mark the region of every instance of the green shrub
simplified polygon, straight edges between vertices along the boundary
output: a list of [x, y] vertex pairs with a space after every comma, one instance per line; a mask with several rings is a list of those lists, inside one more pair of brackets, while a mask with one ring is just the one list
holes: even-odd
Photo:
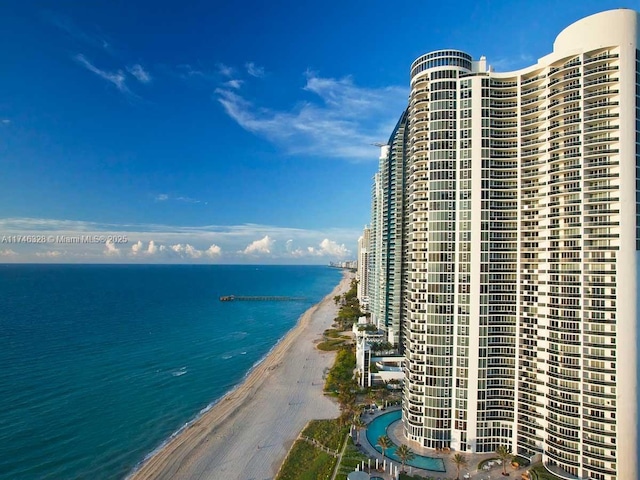
[[335, 451], [339, 451], [343, 444], [344, 439], [348, 431], [348, 426], [340, 427], [337, 419], [330, 419], [328, 420], [312, 420], [303, 431], [302, 435], [316, 440], [321, 444], [330, 449]]
[[278, 480], [306, 480], [329, 479], [333, 472], [337, 459], [303, 440], [297, 440], [290, 450], [280, 471], [276, 478]]
[[527, 459], [518, 455], [516, 455], [515, 457], [514, 455], [512, 462], [516, 462], [521, 466], [527, 467], [531, 463]]
[[352, 383], [353, 371], [356, 365], [355, 351], [354, 351], [353, 347], [345, 346], [338, 351], [334, 364], [327, 375], [325, 386], [325, 391], [334, 392], [339, 390], [341, 386]]
[[366, 464], [369, 457], [361, 453], [353, 443], [351, 437], [349, 437], [347, 445], [336, 477], [337, 480], [346, 480], [349, 473], [353, 472], [363, 460]]
[[340, 349], [344, 344], [344, 340], [340, 339], [333, 339], [329, 340], [326, 340], [318, 344], [317, 348], [322, 351], [336, 351]]
[[542, 464], [537, 464], [529, 470], [531, 478], [533, 480], [561, 480], [560, 478], [547, 471]]

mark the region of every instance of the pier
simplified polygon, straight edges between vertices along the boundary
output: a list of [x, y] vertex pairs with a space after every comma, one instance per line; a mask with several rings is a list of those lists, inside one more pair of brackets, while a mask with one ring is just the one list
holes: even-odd
[[307, 299], [305, 297], [283, 296], [252, 296], [232, 295], [220, 296], [220, 301], [224, 302], [233, 301], [303, 301]]

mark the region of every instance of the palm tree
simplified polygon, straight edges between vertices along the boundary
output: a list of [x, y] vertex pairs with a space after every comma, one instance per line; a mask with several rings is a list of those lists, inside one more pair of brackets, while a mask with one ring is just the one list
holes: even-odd
[[338, 419], [338, 424], [341, 428], [342, 427], [348, 424], [352, 417], [351, 413], [347, 410], [343, 410], [339, 416]]
[[385, 388], [380, 391], [380, 398], [383, 404], [384, 409], [385, 408], [387, 407], [387, 403], [389, 396], [389, 392], [385, 385]]
[[400, 458], [402, 465], [402, 471], [404, 471], [405, 463], [411, 460], [416, 457], [414, 453], [407, 445], [403, 444], [397, 448], [395, 453], [398, 458]]
[[391, 440], [387, 435], [384, 435], [377, 438], [377, 446], [380, 446], [382, 450], [383, 460], [385, 457], [385, 451], [393, 446], [393, 442]]
[[374, 391], [370, 388], [369, 389], [368, 393], [367, 391], [366, 400], [370, 406], [371, 405], [375, 404], [376, 400], [376, 395]]
[[337, 398], [339, 405], [341, 411], [345, 411], [352, 412], [355, 406], [356, 398], [356, 394], [352, 390], [351, 385], [342, 385], [338, 394], [338, 398]]
[[506, 469], [506, 465], [512, 460], [513, 456], [508, 447], [503, 445], [500, 445], [495, 452], [500, 460], [502, 461], [503, 475], [507, 475]]
[[452, 460], [457, 469], [457, 479], [455, 480], [459, 480], [460, 473], [460, 469], [463, 467], [467, 466], [467, 461], [465, 457], [461, 454], [459, 453], [455, 453], [457, 454], [453, 455]]
[[366, 424], [359, 416], [355, 416], [353, 423], [353, 424], [356, 429], [356, 444], [359, 445], [360, 443], [360, 433], [361, 429], [365, 428]]

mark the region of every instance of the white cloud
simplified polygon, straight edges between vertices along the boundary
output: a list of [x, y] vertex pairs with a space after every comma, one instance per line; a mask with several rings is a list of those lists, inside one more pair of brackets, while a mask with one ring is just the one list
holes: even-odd
[[141, 256], [139, 255], [147, 256], [152, 256], [166, 252], [166, 247], [161, 244], [157, 244], [155, 240], [149, 240], [146, 249], [144, 247], [144, 241], [139, 240], [131, 246], [131, 256]]
[[351, 253], [344, 244], [338, 244], [337, 242], [329, 240], [330, 239], [326, 238], [320, 242], [319, 247], [321, 248], [308, 247], [308, 252], [312, 255], [332, 257], [342, 258], [346, 258]]
[[82, 54], [78, 54], [73, 58], [88, 70], [116, 86], [117, 89], [122, 92], [128, 94], [132, 94], [126, 84], [126, 74], [121, 70], [114, 72], [109, 72], [98, 68], [88, 61]]
[[133, 255], [137, 255], [142, 252], [143, 245], [142, 241], [139, 240], [131, 246], [131, 252]]
[[285, 244], [286, 251], [289, 252], [293, 251], [293, 239], [288, 239]]
[[213, 244], [205, 251], [205, 255], [212, 258], [220, 256], [222, 252], [221, 248], [217, 245]]
[[178, 254], [183, 252], [184, 250], [184, 245], [180, 244], [175, 244], [177, 245], [173, 245], [170, 247], [174, 252], [178, 253]]
[[232, 264], [255, 262], [256, 258], [265, 263], [312, 263], [321, 264], [332, 258], [349, 258], [347, 246], [355, 246], [362, 230], [342, 229], [313, 230], [255, 224], [229, 225], [180, 226], [156, 224], [115, 224], [67, 220], [28, 218], [0, 218], [0, 231], [7, 235], [32, 235], [70, 237], [82, 235], [91, 236], [104, 236], [122, 239], [114, 243], [104, 244], [66, 243], [55, 258], [46, 254], [46, 250], [57, 250], [56, 245], [21, 244], [10, 246], [11, 251], [0, 250], [0, 257], [3, 261], [38, 262], [50, 261], [74, 263], [98, 263], [121, 262], [148, 263], [206, 263], [211, 262]]
[[265, 76], [265, 71], [264, 67], [257, 66], [255, 63], [251, 62], [247, 62], [245, 65], [248, 74], [254, 77], [260, 78]]
[[45, 252], [36, 252], [35, 256], [39, 257], [48, 258], [56, 258], [61, 256], [63, 252], [57, 251], [47, 251]]
[[233, 67], [220, 63], [217, 64], [218, 73], [223, 76], [226, 77], [231, 77], [235, 75], [235, 70]]
[[339, 244], [326, 238], [320, 243], [321, 251], [328, 256], [336, 256], [342, 258], [347, 256], [351, 253], [344, 244]]
[[189, 64], [181, 64], [176, 67], [178, 71], [178, 76], [184, 79], [189, 79], [198, 78], [204, 80], [213, 80], [217, 78], [217, 76], [211, 73], [200, 70], [202, 69], [195, 68]]
[[137, 79], [140, 83], [146, 84], [151, 81], [151, 77], [149, 73], [139, 64], [134, 64], [133, 66], [127, 67], [127, 71]]
[[6, 125], [11, 123], [11, 120], [6, 118], [1, 120], [1, 123]]
[[120, 249], [118, 249], [112, 240], [108, 240], [105, 244], [105, 255], [110, 256], [117, 256], [121, 254]]
[[302, 257], [307, 253], [307, 250], [304, 250], [298, 247], [294, 247], [294, 243], [293, 239], [289, 239], [286, 243], [286, 247], [285, 247], [288, 254], [295, 258]]
[[244, 249], [243, 254], [258, 254], [262, 253], [267, 254], [271, 253], [272, 248], [275, 241], [267, 235], [261, 239], [256, 240], [251, 243]]
[[197, 204], [203, 203], [205, 206], [209, 203], [191, 197], [183, 196], [172, 196], [162, 193], [164, 194], [159, 194], [154, 196], [154, 200], [158, 202], [162, 202], [170, 200], [184, 203]]
[[242, 85], [244, 82], [241, 80], [236, 79], [232, 79], [224, 83], [225, 86], [236, 89], [240, 89]]
[[200, 200], [189, 197], [181, 196], [177, 197], [175, 197], [175, 200], [180, 202], [189, 203], [205, 203], [206, 205], [206, 202], [203, 202]]
[[164, 247], [162, 246], [159, 247], [156, 245], [154, 240], [150, 240], [148, 246], [146, 253], [150, 255], [154, 255], [160, 251], [164, 250]]
[[377, 161], [379, 150], [372, 144], [386, 141], [390, 131], [406, 106], [407, 90], [399, 87], [369, 88], [356, 86], [350, 77], [339, 79], [321, 77], [312, 72], [306, 72], [307, 81], [302, 90], [313, 96], [312, 101], [307, 101], [287, 111], [264, 108], [256, 105], [229, 88], [219, 88], [215, 90], [216, 99], [223, 107], [226, 113], [242, 127], [278, 145], [291, 154], [361, 160]]
[[189, 244], [177, 244], [170, 247], [171, 250], [180, 256], [183, 257], [195, 259], [199, 258], [203, 256], [203, 252], [195, 248]]

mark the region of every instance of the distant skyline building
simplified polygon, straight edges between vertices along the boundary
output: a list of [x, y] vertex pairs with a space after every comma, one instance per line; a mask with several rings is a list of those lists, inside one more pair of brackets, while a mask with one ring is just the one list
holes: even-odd
[[533, 65], [514, 72], [494, 73], [482, 56], [479, 61], [459, 50], [438, 50], [419, 57], [411, 66], [409, 105], [382, 154], [374, 183], [371, 234], [372, 253], [370, 295], [374, 321], [391, 329], [401, 324], [406, 358], [403, 421], [407, 438], [429, 448], [447, 447], [461, 452], [492, 452], [504, 444], [516, 454], [542, 462], [558, 476], [568, 479], [628, 480], [638, 475], [638, 327], [638, 250], [640, 246], [640, 101], [640, 55], [638, 51], [638, 12], [622, 8], [586, 17], [565, 28], [556, 38], [552, 52]]
[[365, 227], [363, 230], [363, 235], [358, 239], [357, 248], [357, 271], [356, 275], [357, 285], [357, 297], [364, 311], [368, 311], [369, 301], [369, 261], [370, 259], [369, 250], [371, 231], [369, 227]]

